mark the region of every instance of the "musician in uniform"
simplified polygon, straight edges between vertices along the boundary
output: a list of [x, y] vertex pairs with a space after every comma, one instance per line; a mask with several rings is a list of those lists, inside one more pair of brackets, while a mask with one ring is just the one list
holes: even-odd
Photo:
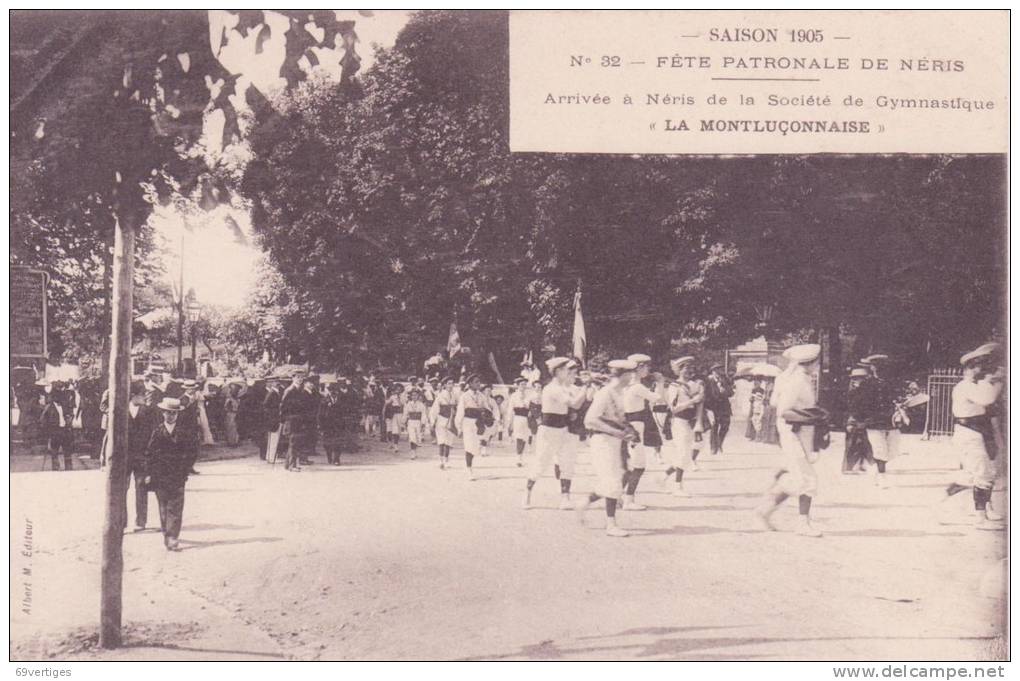
[[455, 435], [453, 420], [457, 403], [452, 392], [455, 381], [453, 377], [447, 377], [443, 382], [441, 388], [437, 394], [430, 415], [430, 419], [435, 425], [436, 438], [439, 450], [440, 460], [440, 468], [444, 469], [448, 466], [451, 447], [453, 443]]
[[482, 434], [487, 426], [483, 413], [487, 407], [487, 402], [481, 392], [481, 380], [477, 374], [471, 374], [467, 379], [466, 389], [461, 395], [458, 401], [454, 423], [462, 438], [465, 452], [465, 461], [469, 479], [474, 481], [473, 463], [474, 459], [480, 452]]
[[582, 525], [589, 506], [601, 498], [605, 498], [606, 524], [606, 534], [615, 537], [625, 537], [629, 534], [616, 524], [617, 503], [623, 493], [622, 481], [624, 470], [622, 449], [629, 443], [639, 442], [640, 436], [631, 423], [626, 420], [624, 404], [625, 392], [635, 377], [636, 363], [629, 360], [611, 360], [608, 365], [612, 377], [607, 384], [596, 392], [584, 420], [584, 425], [590, 433], [590, 459], [596, 474], [595, 490], [579, 503], [576, 509]]
[[624, 492], [622, 507], [626, 510], [633, 511], [646, 510], [645, 506], [635, 502], [635, 496], [638, 484], [647, 466], [648, 455], [654, 446], [661, 441], [652, 413], [652, 407], [656, 404], [664, 401], [664, 387], [661, 383], [652, 388], [647, 387], [642, 381], [649, 376], [651, 358], [644, 354], [631, 354], [627, 359], [636, 364], [635, 379], [630, 382], [624, 393], [624, 404], [627, 420], [641, 437], [639, 441], [632, 443], [628, 451], [627, 468], [623, 478]]
[[528, 425], [529, 401], [526, 391], [527, 382], [525, 378], [520, 377], [515, 380], [515, 390], [510, 396], [509, 404], [511, 412], [510, 432], [515, 444], [517, 459], [517, 467], [523, 467], [523, 455], [530, 433]]
[[671, 361], [671, 368], [677, 380], [666, 389], [668, 420], [664, 429], [666, 459], [668, 467], [665, 473], [664, 484], [668, 484], [671, 476], [675, 476], [675, 485], [672, 490], [673, 496], [690, 497], [683, 484], [684, 473], [691, 468], [695, 436], [695, 432], [701, 432], [705, 394], [703, 385], [690, 379], [694, 357], [685, 356]]
[[570, 481], [573, 477], [577, 453], [577, 439], [568, 431], [568, 411], [580, 407], [584, 399], [584, 393], [573, 386], [576, 363], [567, 357], [554, 357], [546, 361], [546, 365], [553, 378], [543, 387], [541, 397], [542, 421], [536, 437], [536, 459], [527, 480], [523, 508], [530, 509], [532, 491], [536, 482], [554, 462], [559, 467], [561, 487], [560, 509], [573, 509], [569, 496]]
[[991, 508], [992, 491], [998, 472], [997, 467], [1002, 448], [1001, 433], [997, 432], [994, 413], [1003, 388], [1004, 371], [997, 361], [1001, 348], [998, 343], [988, 343], [962, 356], [963, 378], [952, 390], [952, 410], [954, 421], [952, 444], [961, 461], [961, 476], [958, 482], [951, 483], [946, 491], [946, 499], [968, 488], [972, 489], [978, 530], [1003, 530], [1002, 517]]
[[782, 354], [789, 362], [787, 369], [777, 378], [772, 398], [777, 410], [777, 427], [785, 461], [763, 503], [754, 510], [765, 530], [775, 531], [768, 518], [790, 496], [798, 496], [799, 514], [798, 534], [811, 537], [821, 537], [821, 533], [811, 525], [809, 517], [812, 500], [817, 491], [817, 474], [814, 464], [818, 457], [815, 446], [814, 435], [815, 423], [804, 414], [811, 414], [816, 405], [814, 388], [809, 369], [817, 361], [821, 347], [816, 344], [804, 344], [790, 347]]
[[422, 435], [427, 426], [426, 422], [428, 410], [423, 400], [421, 391], [416, 388], [409, 392], [408, 399], [404, 407], [405, 411], [406, 426], [411, 452], [411, 458], [416, 460], [417, 456], [416, 450], [422, 441]]

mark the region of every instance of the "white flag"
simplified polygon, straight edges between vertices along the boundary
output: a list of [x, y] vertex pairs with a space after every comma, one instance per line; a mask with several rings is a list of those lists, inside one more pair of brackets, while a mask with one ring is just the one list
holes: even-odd
[[449, 357], [453, 358], [455, 354], [461, 350], [461, 343], [459, 334], [456, 325], [455, 321], [451, 323], [447, 348]]
[[581, 307], [581, 293], [579, 289], [575, 294], [574, 305], [573, 348], [573, 355], [584, 367], [586, 358], [586, 335], [583, 317]]

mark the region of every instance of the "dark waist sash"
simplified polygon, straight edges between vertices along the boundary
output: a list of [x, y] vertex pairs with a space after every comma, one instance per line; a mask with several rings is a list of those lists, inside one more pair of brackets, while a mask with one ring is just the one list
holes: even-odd
[[998, 453], [998, 449], [990, 416], [986, 414], [969, 417], [954, 417], [954, 424], [965, 427], [981, 434], [983, 439], [986, 450], [991, 459], [995, 459]]
[[653, 412], [658, 413], [668, 413], [669, 410], [667, 405], [663, 404], [658, 404], [652, 407]]
[[422, 416], [420, 412], [408, 412], [407, 419], [410, 421], [420, 421]]
[[526, 407], [517, 407], [513, 409], [513, 414], [516, 416], [527, 417], [529, 414], [529, 409]]
[[645, 422], [646, 414], [645, 409], [640, 411], [632, 412], [626, 412], [625, 417], [627, 421], [632, 422]]
[[544, 426], [552, 428], [566, 428], [568, 425], [568, 414], [549, 413], [543, 412], [541, 423]]
[[386, 416], [389, 417], [402, 413], [403, 409], [401, 406], [387, 405], [385, 409]]
[[464, 418], [478, 419], [482, 417], [483, 410], [479, 408], [464, 408]]
[[450, 417], [452, 414], [453, 406], [448, 404], [444, 404], [439, 406], [439, 415], [443, 417]]

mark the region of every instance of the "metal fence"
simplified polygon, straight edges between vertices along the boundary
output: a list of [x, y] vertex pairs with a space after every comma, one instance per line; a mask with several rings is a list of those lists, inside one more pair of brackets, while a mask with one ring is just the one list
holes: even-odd
[[953, 431], [952, 396], [952, 391], [955, 386], [962, 378], [962, 370], [954, 368], [933, 370], [928, 379], [927, 391], [930, 398], [927, 406], [926, 427], [926, 437], [951, 435]]

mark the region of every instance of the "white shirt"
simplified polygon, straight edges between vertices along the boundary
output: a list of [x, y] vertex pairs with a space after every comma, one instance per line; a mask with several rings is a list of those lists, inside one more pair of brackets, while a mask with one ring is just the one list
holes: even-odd
[[168, 433], [172, 435], [175, 429], [176, 425], [176, 421], [173, 423], [169, 423], [165, 421], [164, 421], [163, 425], [167, 431]]
[[772, 401], [776, 408], [779, 419], [787, 410], [811, 407], [815, 405], [815, 395], [810, 376], [802, 369], [798, 367], [791, 372], [783, 374], [776, 378]]
[[129, 403], [128, 408], [129, 406], [129, 412], [131, 417], [136, 418], [140, 408], [140, 406], [133, 403]]
[[561, 384], [556, 381], [552, 381], [542, 389], [541, 398], [541, 409], [543, 413], [566, 415], [574, 399], [569, 387]]
[[997, 400], [1003, 384], [1000, 382], [992, 383], [986, 379], [976, 382], [966, 379], [957, 384], [952, 391], [952, 412], [954, 417], [963, 418], [982, 415], [986, 412], [986, 408]]
[[624, 391], [624, 397], [623, 402], [624, 408], [627, 413], [643, 411], [645, 409], [646, 403], [653, 404], [661, 401], [658, 394], [649, 389], [639, 382], [635, 382]]
[[585, 427], [592, 431], [605, 432], [605, 425], [601, 423], [602, 417], [617, 424], [623, 424], [625, 420], [623, 398], [619, 389], [612, 385], [606, 385], [597, 391], [585, 416], [584, 423]]

